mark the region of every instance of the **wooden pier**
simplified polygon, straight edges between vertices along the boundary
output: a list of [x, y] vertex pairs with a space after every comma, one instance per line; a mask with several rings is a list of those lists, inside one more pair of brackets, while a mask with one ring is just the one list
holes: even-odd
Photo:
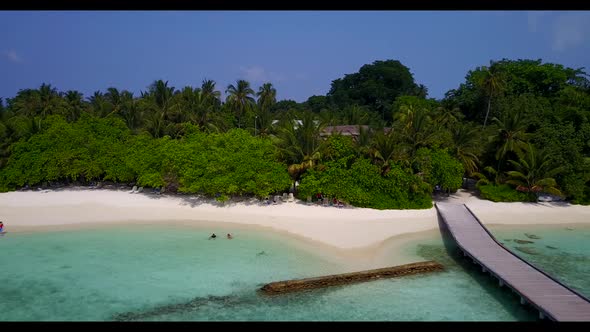
[[541, 319], [546, 318], [556, 321], [590, 321], [590, 300], [515, 254], [497, 241], [493, 236], [469, 209], [465, 204], [436, 203], [436, 207], [443, 223], [465, 256], [469, 256], [476, 263], [482, 267], [482, 272], [487, 272], [499, 280], [499, 287], [506, 286], [521, 296], [521, 304], [530, 304], [538, 310]]

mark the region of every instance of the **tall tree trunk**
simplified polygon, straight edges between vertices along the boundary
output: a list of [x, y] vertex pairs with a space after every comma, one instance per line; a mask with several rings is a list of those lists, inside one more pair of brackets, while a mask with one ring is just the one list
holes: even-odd
[[484, 121], [483, 127], [485, 128], [487, 121], [490, 109], [491, 103], [491, 97], [492, 99], [491, 94], [488, 100], [488, 105], [486, 115]]

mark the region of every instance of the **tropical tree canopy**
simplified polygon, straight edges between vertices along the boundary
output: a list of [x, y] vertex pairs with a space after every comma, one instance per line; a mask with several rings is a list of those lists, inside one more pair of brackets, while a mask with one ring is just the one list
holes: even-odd
[[431, 194], [437, 186], [450, 194], [469, 182], [466, 178], [477, 180], [475, 195], [495, 201], [533, 201], [539, 193], [555, 194], [573, 203], [590, 204], [590, 83], [583, 68], [576, 69], [537, 60], [494, 60], [468, 71], [463, 82], [447, 92], [443, 99], [427, 98], [427, 88], [415, 80], [410, 69], [397, 60], [389, 59], [363, 65], [357, 72], [334, 79], [327, 94], [311, 96], [302, 102], [280, 98], [273, 81], [253, 87], [246, 79], [227, 85], [223, 101], [215, 80], [204, 79], [195, 85], [176, 88], [168, 81], [156, 80], [137, 96], [132, 93], [134, 87], [108, 87], [85, 95], [77, 90], [62, 91], [49, 84], [19, 90], [14, 96], [0, 99], [0, 191], [25, 187], [109, 181], [211, 196], [221, 200], [247, 195], [261, 197], [293, 189], [299, 198], [329, 196], [356, 206], [379, 208], [427, 208], [432, 206]]

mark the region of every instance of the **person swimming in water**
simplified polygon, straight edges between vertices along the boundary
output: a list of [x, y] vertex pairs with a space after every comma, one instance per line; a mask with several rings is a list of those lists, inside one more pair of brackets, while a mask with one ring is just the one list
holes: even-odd
[[215, 233], [214, 233], [209, 237], [209, 241], [211, 239], [215, 239], [217, 237]]
[[227, 239], [233, 239], [232, 235], [229, 233], [227, 235]]
[[3, 233], [5, 233], [3, 229], [4, 227], [4, 225], [2, 221], [0, 221], [0, 234], [3, 235], [5, 234]]

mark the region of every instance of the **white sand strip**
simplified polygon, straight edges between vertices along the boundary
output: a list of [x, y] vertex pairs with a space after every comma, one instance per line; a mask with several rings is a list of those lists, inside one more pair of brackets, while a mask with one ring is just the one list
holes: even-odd
[[[123, 223], [131, 221], [197, 221], [226, 222], [264, 226], [287, 232], [342, 249], [348, 249], [375, 246], [392, 237], [404, 234], [414, 233], [439, 228], [435, 208], [424, 210], [379, 210], [359, 208], [345, 208], [310, 206], [300, 203], [282, 203], [270, 206], [253, 202], [231, 203], [221, 206], [197, 197], [144, 194], [131, 194], [126, 191], [75, 189], [67, 189], [60, 191], [38, 192], [33, 191], [0, 193], [0, 220], [4, 221], [7, 231], [16, 231], [51, 225], [77, 225], [103, 223]], [[557, 224], [590, 223], [590, 207], [565, 204], [494, 203], [476, 198], [465, 192], [461, 191], [445, 200], [451, 202], [466, 203], [484, 224]]]

